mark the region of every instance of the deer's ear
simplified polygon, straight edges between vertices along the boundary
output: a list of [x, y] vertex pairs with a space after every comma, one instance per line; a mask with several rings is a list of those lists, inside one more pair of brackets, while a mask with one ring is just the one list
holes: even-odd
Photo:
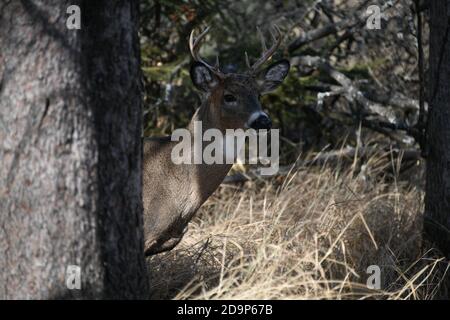
[[263, 94], [272, 91], [278, 87], [282, 82], [288, 74], [290, 68], [290, 64], [288, 60], [284, 59], [274, 63], [267, 67], [263, 73], [263, 77], [260, 81], [260, 93]]
[[217, 77], [207, 66], [200, 62], [195, 62], [191, 65], [190, 72], [191, 79], [195, 87], [202, 91], [207, 92], [213, 88], [219, 83], [219, 79]]

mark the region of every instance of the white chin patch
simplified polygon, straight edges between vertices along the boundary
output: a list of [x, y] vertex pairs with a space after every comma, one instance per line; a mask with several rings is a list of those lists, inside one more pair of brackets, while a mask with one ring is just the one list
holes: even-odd
[[245, 125], [246, 128], [250, 128], [252, 123], [259, 117], [261, 116], [265, 116], [268, 117], [267, 114], [262, 111], [257, 111], [253, 113], [252, 113], [249, 118]]

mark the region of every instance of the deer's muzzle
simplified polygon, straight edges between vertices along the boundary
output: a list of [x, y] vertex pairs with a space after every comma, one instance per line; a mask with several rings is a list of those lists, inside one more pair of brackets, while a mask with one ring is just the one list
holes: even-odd
[[264, 129], [269, 130], [272, 126], [272, 122], [268, 116], [268, 115], [263, 112], [259, 112], [252, 114], [252, 115], [249, 119], [248, 123], [248, 127], [252, 128], [256, 130]]

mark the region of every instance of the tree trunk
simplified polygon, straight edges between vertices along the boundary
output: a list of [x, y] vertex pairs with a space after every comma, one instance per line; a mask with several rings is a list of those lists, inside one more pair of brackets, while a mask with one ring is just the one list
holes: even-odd
[[429, 115], [427, 145], [428, 149], [424, 232], [424, 237], [443, 252], [450, 259], [450, 0], [432, 0], [430, 4], [430, 66], [429, 99], [430, 108]]
[[[141, 185], [141, 98], [139, 44], [137, 35], [138, 23], [138, 1], [13, 0], [0, 2], [0, 256], [0, 299], [95, 298], [144, 298], [148, 287], [143, 250]], [[81, 30], [67, 29], [66, 20], [70, 15], [66, 11], [71, 4], [81, 7]], [[81, 290], [69, 289], [65, 282], [69, 265], [80, 266]]]

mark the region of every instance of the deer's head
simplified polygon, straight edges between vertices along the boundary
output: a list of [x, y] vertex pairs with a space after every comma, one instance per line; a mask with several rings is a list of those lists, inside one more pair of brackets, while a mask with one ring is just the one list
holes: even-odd
[[266, 46], [263, 35], [259, 31], [263, 49], [262, 55], [252, 66], [246, 54], [246, 59], [248, 70], [244, 73], [224, 73], [220, 70], [217, 58], [215, 66], [210, 65], [199, 56], [199, 44], [209, 30], [209, 27], [195, 39], [192, 31], [189, 42], [191, 53], [195, 61], [191, 67], [190, 73], [194, 86], [205, 94], [207, 101], [207, 115], [221, 130], [242, 128], [265, 129], [271, 129], [271, 121], [268, 115], [263, 112], [260, 102], [260, 97], [278, 87], [287, 75], [289, 71], [290, 65], [288, 60], [280, 60], [263, 69], [260, 68], [275, 52], [281, 42], [281, 32], [275, 27], [276, 34], [271, 32], [274, 43], [268, 50]]

